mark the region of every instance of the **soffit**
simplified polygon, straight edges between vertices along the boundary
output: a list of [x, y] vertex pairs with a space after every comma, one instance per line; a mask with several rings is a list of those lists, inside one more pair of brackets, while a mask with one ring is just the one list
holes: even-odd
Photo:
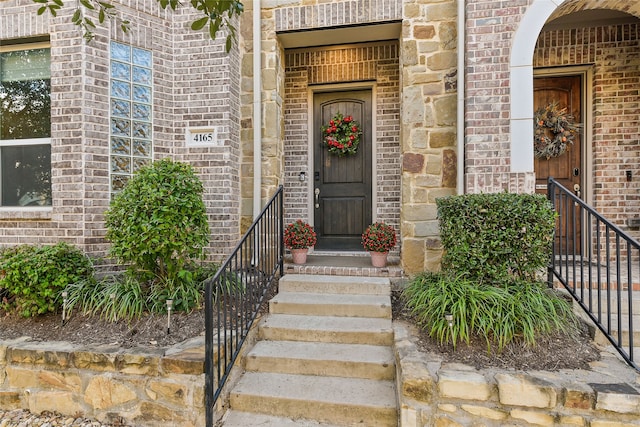
[[330, 28], [319, 30], [280, 32], [278, 36], [284, 48], [288, 49], [295, 48], [334, 45], [399, 39], [401, 31], [401, 22], [386, 23], [371, 25], [361, 25]]

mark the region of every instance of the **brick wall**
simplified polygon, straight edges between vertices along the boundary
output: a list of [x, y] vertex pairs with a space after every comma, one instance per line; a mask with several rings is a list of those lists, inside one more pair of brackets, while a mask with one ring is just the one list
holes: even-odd
[[285, 222], [291, 222], [298, 218], [310, 218], [311, 214], [308, 209], [311, 195], [311, 179], [301, 183], [298, 178], [299, 171], [308, 169], [309, 155], [309, 100], [308, 85], [317, 85], [361, 81], [375, 82], [375, 130], [376, 176], [374, 180], [374, 191], [377, 195], [377, 210], [374, 215], [377, 219], [399, 227], [400, 199], [400, 145], [399, 118], [400, 114], [399, 91], [399, 48], [396, 41], [378, 44], [317, 49], [304, 49], [289, 51], [285, 56], [286, 69], [284, 113], [285, 121]]
[[511, 47], [516, 29], [531, 0], [500, 1], [473, 0], [466, 3], [466, 54], [465, 131], [465, 191], [470, 193], [533, 190], [532, 176], [525, 174], [514, 174], [510, 172], [510, 104], [511, 100], [509, 74]]
[[[52, 208], [38, 211], [23, 211], [7, 208], [0, 210], [0, 237], [2, 244], [34, 243], [51, 243], [63, 240], [76, 244], [93, 256], [105, 256], [108, 246], [105, 240], [104, 213], [109, 204], [109, 42], [113, 40], [153, 51], [153, 146], [155, 159], [169, 156], [192, 164], [205, 186], [205, 202], [210, 221], [212, 240], [208, 251], [212, 258], [220, 260], [237, 241], [239, 234], [239, 72], [239, 54], [237, 50], [227, 54], [224, 49], [224, 40], [211, 41], [206, 33], [194, 33], [188, 26], [196, 18], [189, 8], [177, 13], [163, 11], [156, 2], [137, 1], [118, 4], [117, 10], [120, 17], [134, 23], [126, 35], [109, 22], [95, 30], [96, 38], [90, 43], [84, 42], [78, 29], [69, 21], [74, 5], [68, 4], [55, 19], [46, 14], [37, 17], [37, 5], [30, 0], [12, 0], [3, 3], [0, 15], [0, 39], [27, 39], [34, 36], [50, 35], [52, 71]], [[217, 127], [219, 140], [215, 147], [186, 147], [185, 128], [204, 126]]]
[[[640, 92], [640, 24], [623, 24], [614, 26], [548, 31], [541, 33], [535, 50], [534, 67], [563, 66], [577, 64], [591, 64], [593, 68], [592, 139], [585, 143], [590, 145], [592, 157], [585, 160], [591, 163], [593, 184], [593, 206], [608, 219], [625, 229], [628, 217], [640, 217], [640, 137], [638, 99]], [[633, 178], [631, 182], [626, 182], [626, 171], [631, 171]], [[636, 238], [640, 237], [640, 230], [629, 230]]]

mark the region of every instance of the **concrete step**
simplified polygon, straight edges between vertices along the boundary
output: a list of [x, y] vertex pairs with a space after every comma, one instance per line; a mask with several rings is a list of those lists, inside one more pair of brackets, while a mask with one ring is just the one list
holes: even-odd
[[[629, 346], [630, 342], [630, 333], [629, 316], [625, 315], [622, 315], [620, 328], [619, 329], [618, 320], [619, 316], [615, 314], [612, 314], [610, 324], [607, 318], [603, 315], [600, 320], [605, 330], [608, 330], [615, 340], [619, 340], [618, 333], [620, 329], [620, 344], [623, 346]], [[633, 329], [633, 345], [640, 344], [640, 314], [631, 317]], [[593, 340], [602, 345], [608, 345], [609, 342], [602, 332], [594, 326], [596, 334]], [[592, 323], [591, 319], [583, 312], [581, 308], [577, 308], [577, 312], [578, 316], [591, 325]]]
[[280, 292], [298, 292], [344, 294], [377, 295], [390, 295], [390, 282], [388, 278], [372, 277], [340, 276], [320, 275], [285, 274], [279, 281], [279, 288]]
[[[608, 295], [605, 291], [601, 291], [600, 296], [596, 291], [592, 291], [591, 296], [586, 290], [582, 297], [584, 303], [587, 307], [591, 307], [591, 310], [595, 312], [599, 309], [603, 312], [606, 312], [609, 306], [612, 313], [619, 313], [628, 314], [630, 311], [634, 314], [640, 315], [640, 292], [632, 292], [631, 297], [631, 305], [629, 302], [629, 295], [627, 291], [623, 291], [619, 296], [616, 291], [611, 291]], [[598, 297], [600, 300], [600, 305], [598, 305]], [[618, 299], [620, 303], [618, 308]]]
[[303, 419], [296, 419], [266, 415], [262, 414], [229, 410], [218, 424], [218, 426], [231, 427], [247, 427], [251, 426], [268, 427], [342, 427], [335, 424], [322, 423], [313, 420]]
[[[628, 347], [630, 344], [630, 334], [628, 330], [622, 330], [620, 334], [619, 334], [617, 329], [617, 325], [611, 327], [611, 329], [609, 333], [615, 340], [619, 340], [619, 344], [624, 347]], [[608, 344], [609, 342], [602, 332], [598, 328], [596, 331], [596, 336], [594, 337], [594, 341], [599, 344]], [[633, 342], [634, 346], [640, 343], [640, 331], [634, 330], [633, 337]], [[640, 354], [637, 355], [640, 357]]]
[[397, 426], [396, 396], [393, 381], [380, 381], [364, 379], [327, 377], [270, 373], [246, 372], [231, 392], [230, 405], [234, 411], [256, 412], [268, 415], [292, 418], [304, 418], [316, 420], [320, 422], [348, 425], [359, 423], [368, 426]]
[[381, 318], [370, 318], [298, 315], [280, 314], [270, 314], [260, 323], [260, 335], [262, 339], [275, 341], [279, 340], [288, 341], [320, 342], [383, 345], [389, 346], [393, 344], [393, 332], [391, 319]]
[[310, 375], [392, 380], [395, 376], [394, 354], [390, 347], [358, 344], [318, 343], [287, 341], [259, 341], [247, 355], [245, 367], [246, 371], [274, 372]]
[[391, 302], [389, 296], [340, 294], [281, 292], [269, 302], [270, 313], [277, 314], [288, 314], [320, 316], [370, 317], [391, 319]]

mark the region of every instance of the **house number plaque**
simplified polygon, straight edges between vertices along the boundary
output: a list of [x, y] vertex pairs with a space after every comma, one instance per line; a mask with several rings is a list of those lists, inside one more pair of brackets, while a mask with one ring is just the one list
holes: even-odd
[[207, 128], [191, 128], [187, 129], [186, 134], [186, 145], [189, 147], [214, 147], [222, 145], [221, 141], [218, 140], [216, 128], [209, 127]]

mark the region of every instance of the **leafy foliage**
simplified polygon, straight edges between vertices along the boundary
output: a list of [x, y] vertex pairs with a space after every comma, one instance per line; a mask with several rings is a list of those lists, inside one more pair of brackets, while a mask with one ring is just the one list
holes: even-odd
[[110, 254], [123, 263], [130, 264], [129, 271], [143, 280], [152, 280], [167, 284], [179, 281], [188, 275], [187, 267], [195, 260], [204, 257], [204, 247], [208, 242], [209, 230], [205, 207], [202, 200], [203, 186], [190, 165], [165, 159], [140, 169], [128, 183], [121, 193], [116, 196], [106, 214], [107, 238], [112, 243]]
[[555, 223], [555, 213], [544, 196], [538, 195], [502, 193], [453, 196], [437, 200], [442, 242], [445, 252], [442, 264], [442, 272], [421, 274], [414, 278], [404, 292], [408, 306], [431, 335], [442, 343], [469, 342], [473, 335], [486, 339], [488, 351], [494, 343], [500, 349], [517, 339], [533, 346], [537, 336], [560, 331], [570, 331], [576, 322], [570, 304], [558, 296], [537, 279], [536, 274], [546, 266], [550, 256]]
[[[240, 15], [245, 8], [240, 0], [190, 0], [191, 7], [202, 14], [203, 16], [192, 23], [191, 28], [196, 31], [204, 28], [208, 23], [208, 32], [211, 39], [215, 39], [218, 32], [226, 28], [229, 33], [226, 38], [225, 48], [229, 52], [236, 37], [236, 30], [231, 21], [236, 15]], [[79, 0], [72, 18], [72, 22], [82, 29], [84, 38], [90, 42], [95, 36], [94, 31], [96, 27], [95, 19], [101, 25], [108, 19], [113, 20], [117, 19], [115, 6], [108, 1], [94, 0]], [[38, 16], [48, 12], [55, 17], [64, 4], [64, 0], [33, 0], [34, 2], [42, 5], [38, 10]], [[178, 0], [155, 0], [164, 9], [170, 8], [174, 11], [184, 5]], [[130, 22], [123, 19], [120, 23], [121, 30], [126, 33], [130, 27]]]
[[327, 146], [329, 153], [336, 154], [342, 157], [348, 155], [356, 155], [362, 132], [359, 123], [353, 119], [351, 115], [344, 117], [339, 111], [329, 122], [327, 125], [321, 127], [324, 143]]
[[466, 277], [443, 273], [424, 273], [414, 278], [404, 292], [410, 307], [421, 325], [428, 329], [429, 333], [441, 343], [452, 343], [454, 347], [460, 342], [469, 343], [472, 336], [479, 336], [485, 338], [489, 352], [492, 344], [496, 344], [499, 352], [506, 345], [517, 339], [534, 346], [537, 335], [560, 331], [570, 331], [575, 325], [575, 320], [569, 303], [556, 295], [542, 283], [537, 282], [533, 283], [517, 280], [505, 286], [480, 285]]
[[471, 194], [442, 198], [437, 201], [442, 243], [445, 249], [445, 253], [442, 264], [444, 269], [466, 274], [470, 280], [490, 284], [509, 283], [514, 279], [535, 280], [536, 273], [545, 268], [549, 259], [555, 224], [555, 213], [544, 195], [501, 193], [499, 194]]
[[61, 300], [59, 294], [67, 285], [81, 281], [91, 281], [94, 272], [92, 263], [79, 249], [62, 242], [52, 246], [43, 246], [23, 245], [4, 249], [0, 253], [0, 287], [7, 290], [13, 301], [6, 304], [8, 308], [13, 308], [19, 311], [24, 317], [30, 317], [48, 312], [53, 312], [60, 306]]

